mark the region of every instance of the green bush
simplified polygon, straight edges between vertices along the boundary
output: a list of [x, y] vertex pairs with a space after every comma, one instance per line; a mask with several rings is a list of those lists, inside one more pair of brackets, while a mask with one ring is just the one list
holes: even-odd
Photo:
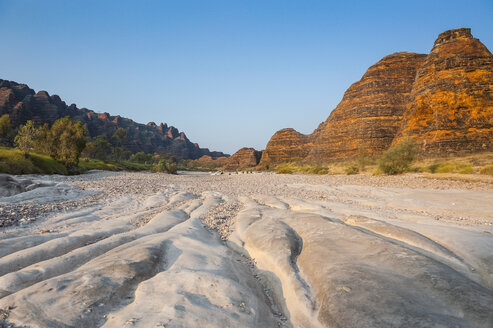
[[279, 168], [276, 172], [279, 174], [291, 174], [295, 172], [296, 171], [292, 168], [288, 167], [281, 167], [283, 168]]
[[467, 164], [469, 165], [463, 167], [458, 170], [458, 173], [463, 174], [473, 174], [474, 172], [473, 166], [471, 164]]
[[113, 163], [101, 161], [102, 160], [93, 159], [89, 159], [87, 160], [79, 161], [78, 165], [81, 169], [85, 171], [92, 170], [98, 170], [115, 171], [119, 171], [120, 169], [118, 166]]
[[177, 167], [176, 163], [169, 163], [167, 166], [168, 173], [173, 174], [177, 174]]
[[147, 162], [151, 162], [153, 157], [152, 154], [147, 154], [143, 152], [138, 152], [131, 156], [131, 161], [134, 162], [143, 164]]
[[493, 176], [493, 164], [488, 164], [490, 165], [487, 165], [482, 168], [481, 167], [480, 174], [490, 175]]
[[301, 166], [295, 163], [287, 163], [283, 164], [277, 168], [276, 173], [281, 174], [303, 173], [306, 174], [314, 174], [323, 175], [328, 174], [329, 170], [327, 167], [317, 165], [313, 166]]
[[451, 173], [470, 174], [474, 173], [473, 165], [471, 164], [460, 163], [450, 162], [445, 162], [443, 163], [438, 163], [430, 165], [427, 168], [428, 171], [432, 173]]
[[35, 146], [36, 142], [37, 131], [32, 120], [28, 120], [25, 125], [20, 126], [19, 130], [14, 140], [14, 143], [17, 148], [21, 150], [26, 157], [28, 156], [29, 152], [33, 151]]
[[358, 174], [359, 172], [359, 165], [355, 164], [351, 164], [345, 167], [345, 173], [348, 175]]
[[67, 170], [64, 165], [45, 155], [30, 153], [26, 157], [24, 153], [18, 149], [4, 148], [0, 148], [0, 173], [17, 174], [33, 174], [37, 173], [48, 174], [68, 174]]
[[328, 174], [329, 171], [328, 168], [321, 166], [310, 166], [301, 169], [301, 172], [309, 174], [314, 174], [323, 175]]
[[410, 166], [413, 161], [415, 157], [416, 152], [414, 144], [409, 140], [407, 140], [389, 149], [383, 153], [378, 163], [379, 170], [388, 175], [400, 174], [409, 170]]
[[170, 162], [166, 162], [166, 161], [162, 159], [158, 163], [153, 165], [151, 169], [151, 171], [156, 172], [163, 172], [171, 174], [177, 174], [177, 167], [176, 163]]
[[431, 164], [433, 165], [429, 165], [427, 168], [427, 170], [431, 173], [436, 173], [437, 169], [439, 168], [439, 164]]
[[100, 136], [96, 136], [93, 140], [92, 143], [95, 149], [91, 155], [96, 159], [102, 160], [103, 161], [108, 159], [110, 153], [111, 154], [113, 150], [113, 149], [111, 144], [108, 139], [105, 135], [98, 135]]

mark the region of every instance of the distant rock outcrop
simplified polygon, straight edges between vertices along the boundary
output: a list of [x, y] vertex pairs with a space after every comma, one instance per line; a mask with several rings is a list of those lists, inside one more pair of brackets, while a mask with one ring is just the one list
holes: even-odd
[[291, 128], [287, 128], [278, 131], [271, 137], [262, 156], [262, 162], [278, 163], [281, 162], [293, 161], [305, 158], [308, 154], [311, 144], [312, 136], [302, 134]]
[[262, 151], [258, 151], [253, 148], [248, 148], [244, 147], [239, 150], [228, 159], [227, 164], [223, 168], [228, 171], [235, 170], [239, 169], [252, 168], [256, 167], [259, 163], [262, 156]]
[[296, 160], [312, 162], [336, 160], [355, 157], [361, 149], [370, 154], [379, 154], [400, 141], [410, 138], [419, 145], [420, 154], [425, 157], [438, 156], [454, 153], [470, 153], [493, 150], [493, 56], [479, 40], [472, 37], [470, 29], [462, 28], [441, 33], [429, 55], [402, 52], [387, 56], [369, 68], [360, 81], [355, 83], [346, 91], [342, 100], [325, 121], [312, 134], [304, 135], [292, 129], [282, 129], [273, 135], [267, 145], [261, 161], [273, 164]]
[[28, 120], [33, 120], [36, 125], [51, 123], [60, 118], [68, 116], [75, 120], [82, 121], [86, 126], [90, 136], [106, 135], [109, 139], [118, 128], [124, 128], [127, 132], [127, 137], [122, 144], [133, 152], [143, 151], [147, 153], [159, 152], [172, 154], [178, 157], [186, 159], [197, 159], [206, 154], [214, 158], [218, 157], [227, 156], [221, 152], [212, 152], [207, 149], [200, 148], [197, 143], [192, 143], [183, 132], [179, 132], [175, 127], [164, 124], [156, 125], [153, 121], [146, 125], [134, 122], [133, 120], [119, 116], [112, 116], [108, 113], [99, 113], [83, 108], [79, 109], [75, 104], [69, 106], [56, 95], [50, 96], [45, 90], [37, 93], [26, 85], [0, 79], [0, 115], [10, 114], [12, 123], [15, 127], [23, 124]]

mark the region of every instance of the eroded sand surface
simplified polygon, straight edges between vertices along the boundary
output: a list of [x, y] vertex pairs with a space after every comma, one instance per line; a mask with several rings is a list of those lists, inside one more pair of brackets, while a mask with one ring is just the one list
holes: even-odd
[[2, 211], [12, 213], [20, 206], [36, 211], [36, 196], [48, 206], [71, 203], [65, 211], [39, 211], [37, 216], [0, 230], [0, 325], [39, 327], [465, 327], [493, 327], [493, 185], [424, 179], [418, 176], [387, 177], [355, 176], [314, 176], [262, 174], [223, 175], [191, 174], [175, 176], [145, 173], [94, 173], [76, 177], [39, 177], [36, 194], [11, 184], [0, 197]]

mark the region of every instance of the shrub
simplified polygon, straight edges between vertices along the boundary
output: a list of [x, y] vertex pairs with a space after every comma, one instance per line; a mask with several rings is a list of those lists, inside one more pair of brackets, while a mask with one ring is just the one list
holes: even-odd
[[19, 129], [19, 131], [14, 140], [14, 145], [18, 148], [23, 152], [25, 157], [27, 157], [30, 151], [33, 151], [36, 141], [36, 136], [37, 132], [33, 122], [34, 121], [28, 120], [25, 125], [22, 125]]
[[468, 164], [458, 169], [458, 173], [463, 174], [473, 174], [474, 172], [473, 166], [470, 164]]
[[177, 160], [176, 156], [173, 155], [168, 153], [157, 153], [159, 154], [154, 154], [154, 156], [152, 157], [165, 160], [166, 162], [170, 162], [175, 163], [177, 162]]
[[156, 172], [165, 172], [171, 174], [177, 174], [177, 168], [176, 163], [171, 162], [167, 162], [164, 160], [158, 160], [160, 161], [156, 164], [152, 166], [151, 171]]
[[433, 164], [427, 167], [428, 171], [432, 173], [451, 173], [470, 174], [474, 173], [474, 170], [472, 164], [459, 163], [451, 162], [443, 162], [445, 163], [441, 163]]
[[92, 142], [95, 148], [95, 150], [93, 154], [94, 158], [104, 161], [108, 159], [108, 155], [112, 153], [112, 146], [108, 139], [105, 135], [99, 135], [94, 138]]
[[488, 164], [490, 165], [487, 165], [482, 168], [481, 167], [480, 174], [490, 175], [493, 176], [493, 164]]
[[427, 168], [427, 170], [431, 173], [436, 173], [437, 170], [439, 166], [439, 164], [431, 164], [433, 165], [429, 165]]
[[264, 165], [264, 169], [267, 170], [269, 170], [270, 166], [269, 163], [265, 163]]
[[410, 167], [410, 165], [413, 161], [416, 153], [414, 144], [409, 140], [407, 140], [391, 148], [384, 152], [379, 161], [378, 166], [383, 173], [391, 175], [395, 174], [399, 174], [408, 171]]
[[348, 175], [358, 174], [359, 172], [359, 166], [357, 164], [353, 163], [345, 167], [345, 173]]
[[355, 173], [357, 173], [360, 171], [359, 170], [364, 171], [366, 166], [370, 165], [373, 163], [372, 159], [369, 154], [367, 149], [365, 148], [360, 148], [358, 151], [358, 156], [357, 161], [359, 171]]
[[143, 152], [137, 152], [136, 154], [132, 155], [131, 160], [131, 161], [143, 164], [144, 163], [153, 161], [152, 160], [152, 154], [147, 154]]
[[278, 174], [291, 174], [295, 172], [293, 168], [287, 167], [281, 167], [283, 168], [279, 168], [277, 171]]
[[168, 173], [173, 174], [177, 174], [177, 167], [176, 163], [168, 163], [167, 167]]
[[301, 171], [305, 173], [311, 174], [315, 174], [322, 175], [328, 174], [329, 171], [328, 168], [321, 166], [309, 166], [311, 167], [303, 168]]

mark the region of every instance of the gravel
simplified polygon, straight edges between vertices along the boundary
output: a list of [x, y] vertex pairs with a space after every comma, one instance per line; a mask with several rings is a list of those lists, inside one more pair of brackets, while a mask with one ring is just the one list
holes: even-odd
[[[298, 184], [312, 184], [336, 186], [345, 185], [354, 185], [399, 188], [442, 190], [456, 189], [479, 190], [493, 190], [493, 184], [479, 181], [462, 181], [435, 179], [416, 174], [409, 174], [397, 176], [374, 176], [365, 174], [351, 175], [281, 175], [267, 172], [246, 174], [228, 173], [220, 175], [201, 172], [185, 172], [178, 175], [172, 175], [161, 173], [137, 172], [112, 172], [96, 171], [77, 176], [44, 176], [43, 178], [72, 184], [84, 190], [92, 190], [97, 192], [91, 195], [68, 201], [62, 201], [39, 204], [35, 202], [11, 204], [6, 203], [0, 204], [0, 227], [7, 227], [13, 225], [24, 225], [30, 222], [53, 214], [96, 205], [102, 202], [128, 194], [135, 195], [143, 199], [158, 192], [172, 188], [199, 196], [205, 191], [216, 191], [225, 195], [230, 201], [221, 204], [211, 209], [202, 220], [209, 228], [219, 231], [221, 238], [226, 239], [231, 232], [232, 220], [240, 209], [239, 197], [257, 194], [263, 194], [313, 200], [335, 200], [346, 203], [349, 201], [337, 193], [331, 193], [321, 190], [307, 190], [303, 188], [291, 188], [287, 185]], [[141, 221], [138, 225], [146, 223]]]

